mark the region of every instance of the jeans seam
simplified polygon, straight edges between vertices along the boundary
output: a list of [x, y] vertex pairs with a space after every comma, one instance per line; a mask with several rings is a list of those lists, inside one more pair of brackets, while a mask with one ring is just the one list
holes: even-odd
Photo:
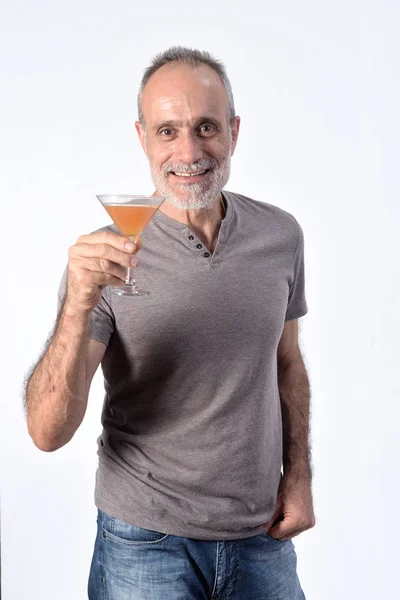
[[214, 584], [211, 596], [212, 598], [214, 595], [214, 593], [216, 589], [217, 583], [218, 570], [219, 552], [219, 542], [217, 541], [216, 557], [215, 566], [215, 575]]
[[[103, 549], [104, 540], [102, 535], [100, 535], [99, 550], [99, 559], [100, 585], [102, 600], [106, 600], [106, 589], [105, 572], [104, 568]], [[101, 513], [101, 526], [100, 531], [103, 532], [104, 517]]]
[[234, 557], [233, 555], [234, 562], [233, 581], [233, 585], [236, 586], [239, 574], [239, 555], [238, 546], [236, 542], [234, 542], [233, 551]]

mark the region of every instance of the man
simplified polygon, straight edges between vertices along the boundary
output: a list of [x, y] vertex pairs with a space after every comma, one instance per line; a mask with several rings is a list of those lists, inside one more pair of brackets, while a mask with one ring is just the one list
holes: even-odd
[[[69, 249], [69, 263], [60, 291], [60, 315], [51, 343], [29, 379], [26, 402], [29, 432], [38, 448], [52, 452], [70, 441], [84, 417], [91, 380], [100, 362], [104, 373], [106, 393], [102, 416], [103, 431], [98, 440], [99, 467], [97, 472], [95, 499], [98, 510], [98, 530], [89, 580], [90, 600], [167, 599], [297, 600], [304, 597], [296, 572], [296, 555], [291, 538], [314, 525], [308, 440], [309, 420], [309, 384], [298, 344], [298, 319], [308, 311], [304, 294], [303, 233], [295, 218], [278, 207], [225, 191], [241, 120], [235, 113], [231, 88], [222, 64], [207, 53], [174, 47], [155, 58], [144, 75], [138, 98], [139, 120], [135, 126], [148, 159], [157, 194], [167, 198], [142, 234], [142, 244], [136, 249], [111, 226], [81, 238]], [[129, 298], [111, 295], [108, 285], [123, 285], [128, 265], [137, 266], [141, 285], [152, 291], [149, 297]]]

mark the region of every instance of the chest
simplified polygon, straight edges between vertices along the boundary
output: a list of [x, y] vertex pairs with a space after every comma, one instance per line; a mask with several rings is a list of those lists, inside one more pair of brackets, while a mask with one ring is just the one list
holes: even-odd
[[205, 353], [217, 361], [221, 353], [246, 353], [250, 347], [257, 347], [261, 351], [277, 347], [283, 327], [288, 298], [291, 267], [286, 255], [278, 248], [252, 244], [250, 240], [248, 245], [219, 254], [219, 260], [204, 260], [201, 255], [187, 253], [184, 261], [174, 259], [165, 248], [160, 256], [137, 255], [141, 266], [134, 272], [139, 285], [150, 292], [149, 296], [130, 298], [116, 296], [112, 298], [112, 308], [115, 319], [115, 335], [133, 358], [141, 359], [156, 357], [162, 359], [171, 355], [184, 357], [185, 353], [203, 358]]

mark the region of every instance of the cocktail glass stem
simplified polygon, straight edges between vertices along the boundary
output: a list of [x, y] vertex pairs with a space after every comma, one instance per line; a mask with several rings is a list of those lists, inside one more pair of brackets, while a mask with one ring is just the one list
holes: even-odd
[[[125, 282], [125, 286], [130, 286], [128, 287], [135, 288], [136, 286], [136, 282], [134, 278], [134, 270], [132, 267], [128, 267], [127, 270], [127, 276]], [[130, 241], [136, 244], [140, 236], [136, 235], [134, 236], [128, 236]]]

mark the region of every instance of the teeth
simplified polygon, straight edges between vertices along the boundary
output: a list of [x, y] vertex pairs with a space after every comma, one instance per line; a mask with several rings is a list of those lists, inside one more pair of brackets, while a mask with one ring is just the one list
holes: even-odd
[[197, 173], [191, 173], [193, 174], [187, 173], [181, 173], [175, 172], [175, 175], [180, 176], [186, 177], [190, 177], [200, 175], [205, 173], [206, 169], [201, 172]]

